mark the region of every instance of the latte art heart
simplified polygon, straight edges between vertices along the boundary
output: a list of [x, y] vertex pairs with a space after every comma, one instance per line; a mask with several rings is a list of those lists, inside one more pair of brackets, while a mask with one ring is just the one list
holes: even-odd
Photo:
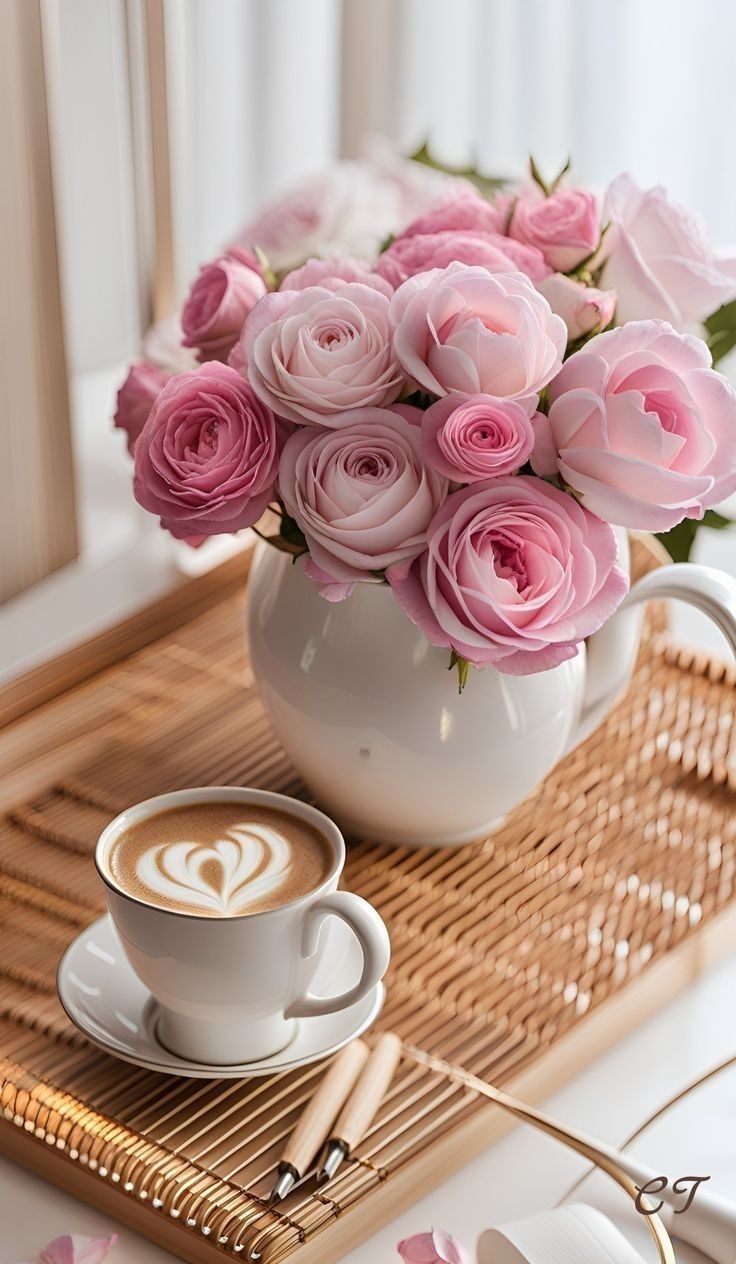
[[150, 848], [138, 857], [135, 871], [139, 882], [160, 900], [222, 916], [237, 916], [277, 892], [289, 879], [292, 866], [292, 848], [289, 842], [275, 830], [265, 825], [249, 823], [230, 826], [222, 838], [206, 843], [191, 841], [172, 841]]

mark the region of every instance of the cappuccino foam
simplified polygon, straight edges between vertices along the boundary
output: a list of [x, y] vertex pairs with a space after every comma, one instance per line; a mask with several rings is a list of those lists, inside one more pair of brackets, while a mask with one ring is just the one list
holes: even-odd
[[178, 912], [208, 917], [241, 916], [276, 908], [315, 890], [326, 879], [333, 862], [331, 850], [324, 836], [306, 821], [279, 810], [237, 802], [203, 802], [165, 810], [131, 825], [112, 844], [107, 862], [113, 880], [126, 893], [146, 903]]

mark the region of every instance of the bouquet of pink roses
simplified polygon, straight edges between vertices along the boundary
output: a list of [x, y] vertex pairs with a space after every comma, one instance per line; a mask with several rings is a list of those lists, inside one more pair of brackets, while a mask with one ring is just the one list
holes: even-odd
[[280, 548], [304, 557], [304, 570], [330, 602], [347, 599], [356, 583], [387, 583], [406, 614], [434, 645], [447, 647], [463, 681], [469, 663], [515, 674], [538, 672], [570, 658], [619, 606], [629, 582], [617, 563], [616, 526], [666, 532], [684, 519], [697, 519], [736, 489], [736, 394], [712, 365], [707, 342], [684, 330], [736, 296], [736, 269], [712, 252], [700, 222], [656, 189], [642, 193], [626, 175], [613, 182], [602, 203], [586, 189], [544, 183], [532, 165], [533, 183], [487, 200], [471, 186], [454, 183], [450, 193], [402, 228], [375, 257], [315, 255], [314, 205], [307, 206], [311, 258], [277, 276], [260, 248], [265, 235], [277, 259], [279, 223], [288, 226], [288, 256], [295, 259], [299, 201], [287, 199], [198, 274], [181, 311], [182, 344], [192, 355], [191, 367], [135, 363], [120, 391], [116, 422], [126, 430], [135, 465], [134, 495], [173, 535], [197, 544], [210, 535], [255, 527]]

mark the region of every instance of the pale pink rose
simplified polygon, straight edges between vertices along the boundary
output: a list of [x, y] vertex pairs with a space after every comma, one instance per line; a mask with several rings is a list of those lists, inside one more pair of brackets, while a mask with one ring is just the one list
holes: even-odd
[[168, 375], [184, 372], [197, 367], [198, 362], [194, 351], [182, 345], [183, 333], [178, 312], [154, 323], [147, 331], [143, 338], [142, 351], [143, 358], [148, 362], [165, 370]]
[[719, 259], [709, 242], [706, 226], [701, 217], [669, 198], [664, 187], [641, 190], [626, 173], [613, 180], [606, 193], [603, 216], [611, 224], [606, 245], [606, 261], [600, 284], [617, 289], [618, 297], [617, 317], [621, 323], [644, 318], [664, 318], [678, 327], [703, 320], [724, 303], [736, 297], [736, 278], [733, 261]]
[[443, 268], [453, 262], [482, 266], [491, 272], [523, 272], [537, 283], [551, 272], [540, 251], [497, 233], [476, 233], [465, 231], [444, 231], [436, 233], [400, 236], [382, 253], [376, 268], [377, 273], [396, 288], [409, 277], [434, 268]]
[[560, 368], [567, 341], [567, 330], [561, 318], [553, 314], [546, 299], [536, 290], [528, 278], [519, 273], [489, 274], [485, 268], [453, 264], [442, 270], [433, 270], [408, 279], [396, 292], [391, 302], [395, 355], [407, 373], [423, 390], [441, 396], [451, 391], [486, 394], [519, 400], [531, 415], [536, 407], [538, 393]]
[[157, 399], [135, 447], [134, 493], [141, 506], [161, 518], [161, 524], [177, 538], [195, 540], [214, 534], [234, 532], [255, 523], [273, 496], [278, 467], [278, 438], [275, 417], [234, 369], [211, 361], [193, 371], [171, 378]]
[[402, 237], [432, 234], [446, 231], [497, 234], [505, 234], [513, 200], [508, 194], [500, 194], [492, 201], [488, 201], [472, 185], [452, 193], [408, 224], [401, 233]]
[[97, 1239], [75, 1234], [71, 1235], [66, 1234], [56, 1238], [46, 1246], [40, 1255], [41, 1264], [102, 1264], [111, 1248], [117, 1240], [117, 1235], [113, 1234], [108, 1237]]
[[686, 517], [701, 518], [704, 508], [717, 504], [736, 489], [736, 393], [724, 377], [710, 368], [710, 355], [702, 340], [677, 333], [666, 321], [635, 321], [597, 336], [571, 357], [551, 385], [549, 417], [537, 424], [533, 466], [541, 475], [558, 473], [590, 509], [613, 524], [664, 532]]
[[471, 1257], [460, 1242], [442, 1230], [434, 1229], [430, 1232], [414, 1235], [399, 1242], [397, 1246], [397, 1250], [404, 1264], [471, 1264]]
[[170, 376], [166, 371], [144, 361], [131, 364], [124, 381], [118, 391], [114, 422], [114, 426], [126, 432], [128, 451], [132, 455], [137, 440], [146, 422], [154, 402]]
[[368, 162], [348, 159], [306, 179], [266, 206], [241, 234], [238, 242], [252, 249], [257, 246], [264, 251], [274, 269], [283, 271], [297, 267], [313, 256], [324, 257], [347, 255], [374, 261], [386, 236], [399, 230], [403, 224], [402, 195], [397, 186]]
[[569, 337], [572, 342], [596, 329], [603, 331], [613, 320], [616, 309], [616, 292], [612, 290], [603, 290], [588, 286], [560, 273], [556, 273], [537, 283], [537, 287], [547, 299], [553, 311], [565, 321]]
[[594, 194], [586, 190], [561, 187], [546, 196], [534, 185], [520, 191], [515, 201], [508, 228], [509, 235], [540, 250], [550, 267], [559, 272], [569, 272], [595, 251], [599, 244], [601, 231], [598, 203]]
[[449, 647], [477, 666], [491, 664], [505, 674], [524, 675], [547, 669], [575, 656], [583, 640], [600, 628], [617, 607], [628, 589], [628, 577], [616, 566], [617, 544], [613, 528], [578, 504], [573, 497], [542, 480], [527, 476], [509, 476], [477, 483], [450, 494], [432, 521], [427, 532], [428, 548], [413, 564], [392, 569], [387, 576], [400, 605], [433, 645]]
[[200, 362], [215, 360], [227, 362], [228, 357], [239, 336], [248, 313], [267, 290], [256, 257], [245, 250], [235, 249], [205, 265], [192, 285], [181, 312], [181, 323], [184, 336], [182, 342], [185, 347], [195, 348]]
[[332, 427], [344, 425], [344, 411], [357, 407], [384, 406], [394, 401], [403, 389], [405, 379], [392, 348], [388, 297], [374, 288], [360, 283], [347, 283], [334, 291], [319, 285], [300, 291], [282, 291], [264, 296], [246, 322], [240, 344], [232, 353], [235, 364], [242, 354], [247, 376], [257, 394], [277, 415], [299, 424], [309, 423]]
[[390, 409], [364, 408], [346, 414], [339, 432], [303, 428], [293, 433], [284, 446], [279, 469], [279, 489], [286, 508], [304, 532], [311, 556], [305, 570], [321, 585], [327, 598], [342, 599], [356, 580], [375, 580], [377, 573], [399, 562], [410, 560], [424, 549], [426, 527], [447, 492], [447, 482], [421, 460], [421, 426]]
[[422, 424], [422, 450], [426, 460], [434, 469], [455, 482], [470, 483], [515, 472], [528, 460], [534, 445], [534, 427], [524, 408], [516, 402], [483, 394], [465, 395], [449, 394], [436, 402], [425, 412]]
[[393, 291], [393, 286], [369, 269], [365, 262], [347, 257], [333, 257], [324, 259], [310, 259], [303, 265], [285, 275], [279, 285], [279, 290], [301, 290], [315, 286], [319, 286], [335, 291], [350, 282], [359, 282], [374, 288], [390, 297]]
[[474, 191], [474, 186], [463, 177], [433, 168], [415, 160], [409, 159], [383, 137], [377, 134], [364, 138], [362, 147], [366, 167], [373, 173], [375, 178], [396, 192], [398, 217], [391, 231], [398, 233], [407, 224], [456, 192], [469, 189]]

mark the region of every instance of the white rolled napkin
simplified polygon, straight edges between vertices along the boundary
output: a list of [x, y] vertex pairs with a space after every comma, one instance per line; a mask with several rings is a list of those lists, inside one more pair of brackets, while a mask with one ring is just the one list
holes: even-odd
[[642, 1256], [631, 1246], [618, 1229], [604, 1214], [586, 1204], [571, 1204], [546, 1211], [485, 1231], [479, 1239], [477, 1252], [478, 1264], [646, 1264]]

